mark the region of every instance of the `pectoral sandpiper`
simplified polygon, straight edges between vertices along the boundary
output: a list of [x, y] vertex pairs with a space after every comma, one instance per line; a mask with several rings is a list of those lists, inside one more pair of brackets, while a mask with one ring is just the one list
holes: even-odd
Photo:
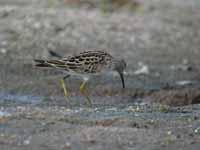
[[94, 75], [99, 75], [106, 72], [111, 71], [115, 71], [119, 73], [122, 83], [123, 88], [125, 88], [124, 75], [124, 70], [126, 67], [126, 62], [122, 59], [120, 60], [115, 58], [108, 53], [103, 51], [87, 51], [83, 52], [79, 53], [81, 54], [76, 55], [66, 58], [54, 60], [41, 60], [37, 59], [33, 61], [37, 62], [36, 66], [39, 67], [49, 67], [57, 69], [65, 72], [67, 74], [61, 80], [61, 84], [63, 88], [65, 97], [68, 97], [68, 92], [66, 88], [64, 80], [72, 75], [76, 75], [81, 77], [83, 78], [83, 82], [80, 86], [80, 91], [83, 95], [88, 101], [89, 104], [91, 104], [91, 101], [88, 95], [85, 94], [84, 89], [85, 86], [90, 77]]

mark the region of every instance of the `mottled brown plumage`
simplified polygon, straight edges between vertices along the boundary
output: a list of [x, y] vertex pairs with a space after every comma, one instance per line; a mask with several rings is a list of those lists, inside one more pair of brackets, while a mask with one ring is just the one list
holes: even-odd
[[[83, 77], [84, 81], [81, 85], [80, 88], [80, 92], [81, 90], [83, 94], [83, 89], [85, 85], [85, 84], [91, 75], [98, 75], [108, 71], [117, 71], [120, 75], [123, 87], [124, 88], [125, 86], [123, 74], [124, 70], [126, 67], [126, 62], [123, 60], [119, 60], [115, 58], [108, 53], [103, 51], [84, 51], [86, 52], [82, 52], [77, 55], [71, 56], [70, 57], [56, 60], [40, 60], [36, 59], [35, 62], [37, 62], [36, 66], [39, 67], [49, 67], [56, 68], [56, 69], [64, 71], [67, 75], [62, 80], [62, 85], [64, 90], [65, 96], [67, 95], [67, 91], [64, 84], [64, 80], [65, 78], [70, 76], [71, 75], [78, 75], [82, 77]], [[89, 102], [89, 97], [87, 97], [87, 98]]]
[[59, 69], [64, 70], [72, 74], [98, 74], [102, 73], [106, 70], [111, 69], [114, 58], [109, 54], [105, 52], [101, 51], [85, 51], [87, 52], [82, 52], [78, 55], [72, 56], [68, 58], [59, 60], [45, 60], [47, 61], [39, 60], [34, 60], [40, 64], [35, 65], [37, 66], [40, 67], [54, 67]]

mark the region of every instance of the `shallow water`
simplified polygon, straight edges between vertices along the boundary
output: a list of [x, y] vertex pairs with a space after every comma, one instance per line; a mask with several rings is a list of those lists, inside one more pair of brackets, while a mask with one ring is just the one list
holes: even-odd
[[33, 104], [37, 104], [41, 102], [42, 97], [29, 95], [12, 94], [11, 94], [7, 92], [2, 92], [1, 90], [0, 95], [0, 102], [4, 101], [4, 102], [6, 101], [7, 102], [11, 101], [9, 102], [14, 102], [24, 104], [28, 103]]
[[[0, 102], [3, 108], [5, 106], [11, 107], [16, 105], [19, 106], [26, 106], [44, 107], [48, 106], [53, 108], [57, 107], [69, 109], [69, 111], [64, 115], [68, 115], [84, 119], [105, 119], [129, 117], [138, 117], [142, 119], [153, 120], [157, 119], [162, 120], [173, 119], [187, 117], [193, 117], [199, 115], [192, 110], [186, 111], [181, 111], [177, 109], [169, 108], [166, 113], [159, 110], [159, 105], [157, 104], [144, 103], [142, 99], [136, 99], [132, 101], [134, 102], [118, 103], [124, 101], [122, 100], [116, 103], [116, 98], [121, 99], [120, 97], [90, 97], [93, 101], [92, 107], [84, 103], [85, 101], [84, 97], [76, 96], [70, 98], [70, 106], [63, 97], [59, 96], [43, 97], [39, 96], [27, 95], [12, 94], [0, 92]], [[2, 112], [2, 115], [8, 115], [6, 114], [12, 115], [7, 112]]]

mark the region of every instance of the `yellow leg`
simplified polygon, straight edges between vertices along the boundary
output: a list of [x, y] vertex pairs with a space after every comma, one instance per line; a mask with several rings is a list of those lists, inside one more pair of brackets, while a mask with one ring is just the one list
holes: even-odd
[[61, 86], [62, 86], [64, 93], [64, 95], [67, 99], [69, 95], [65, 85], [64, 78], [63, 78], [59, 81], [61, 81]]
[[85, 85], [87, 82], [87, 80], [84, 80], [80, 86], [80, 91], [84, 96], [87, 100], [88, 104], [91, 105], [92, 103], [88, 95], [85, 94], [84, 89]]

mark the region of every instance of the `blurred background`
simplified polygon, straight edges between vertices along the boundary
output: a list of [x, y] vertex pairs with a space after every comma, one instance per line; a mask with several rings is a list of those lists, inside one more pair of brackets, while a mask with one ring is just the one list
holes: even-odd
[[[101, 80], [94, 80], [88, 84], [88, 89], [93, 88], [90, 94], [96, 96], [115, 95], [121, 93], [122, 95], [131, 97], [135, 95], [135, 90], [157, 90], [161, 88], [195, 84], [199, 83], [199, 55], [200, 51], [199, 24], [200, 20], [199, 13], [200, 2], [193, 0], [189, 1], [185, 0], [169, 0], [165, 1], [157, 0], [60, 0], [33, 0], [29, 1], [21, 0], [0, 0], [0, 52], [1, 70], [0, 85], [1, 92], [26, 94], [33, 95], [49, 96], [62, 94], [62, 89], [59, 87], [58, 78], [54, 77], [57, 73], [50, 70], [39, 70], [34, 67], [33, 59], [50, 59], [49, 50], [55, 51], [65, 57], [75, 54], [85, 50], [104, 50], [110, 53], [115, 57], [125, 59], [128, 65], [127, 70], [128, 73], [126, 77], [127, 89], [125, 92], [121, 92], [121, 84], [117, 76], [115, 77], [103, 76]], [[69, 88], [73, 95], [79, 95], [76, 90], [81, 81], [72, 78], [68, 80]]]
[[[87, 147], [84, 142], [77, 143], [77, 138], [87, 139], [92, 143], [94, 138], [107, 139], [107, 147], [101, 147], [98, 149], [106, 149], [110, 148], [119, 149], [116, 143], [127, 145], [128, 142], [137, 139], [136, 142], [140, 144], [136, 149], [146, 148], [149, 149], [148, 144], [154, 150], [158, 144], [158, 149], [163, 148], [161, 142], [168, 145], [172, 144], [172, 149], [182, 146], [182, 148], [190, 149], [190, 147], [184, 147], [180, 142], [170, 143], [176, 139], [180, 139], [187, 143], [189, 141], [193, 142], [198, 150], [199, 134], [190, 140], [190, 136], [196, 128], [199, 133], [199, 117], [200, 89], [200, 58], [200, 1], [196, 0], [0, 0], [0, 104], [1, 110], [11, 110], [17, 114], [16, 124], [26, 129], [27, 121], [27, 113], [31, 116], [29, 119], [32, 130], [38, 131], [37, 123], [38, 117], [48, 121], [52, 114], [59, 118], [60, 116], [65, 115], [59, 121], [72, 124], [74, 132], [81, 129], [74, 125], [81, 124], [87, 125], [83, 129], [87, 129], [83, 134], [76, 133], [71, 140], [70, 144], [65, 143], [64, 147], [68, 147], [73, 142], [77, 144], [75, 149], [83, 149]], [[86, 92], [92, 97], [92, 101], [96, 104], [96, 109], [84, 109], [85, 106], [80, 105], [85, 101], [78, 89], [82, 80], [72, 77], [66, 80], [66, 84], [71, 96], [72, 104], [77, 110], [72, 112], [64, 108], [68, 105], [63, 96], [63, 90], [60, 86], [59, 80], [62, 75], [53, 70], [40, 70], [34, 66], [33, 59], [55, 59], [48, 51], [53, 51], [65, 57], [76, 54], [86, 50], [102, 50], [106, 51], [115, 57], [125, 59], [127, 63], [127, 73], [125, 77], [126, 89], [122, 90], [120, 78], [115, 75], [109, 75], [92, 78], [86, 87]], [[123, 126], [128, 127], [142, 128], [142, 132], [129, 131], [127, 128], [122, 131], [124, 137], [128, 136], [131, 139], [121, 138], [124, 140], [118, 140], [117, 137], [121, 137], [120, 133], [108, 129], [108, 133], [114, 136], [115, 142], [109, 140], [109, 135], [101, 136], [102, 134], [96, 137], [96, 134], [107, 132], [103, 129], [88, 129], [90, 125], [101, 125], [106, 126], [113, 125], [113, 121], [117, 127]], [[23, 134], [23, 138], [14, 141], [14, 145], [22, 140], [22, 145], [29, 145], [32, 137], [31, 132], [27, 128], [27, 134]], [[5, 143], [3, 148], [7, 149], [14, 148], [12, 143], [9, 148], [9, 142], [13, 140], [12, 136], [7, 137], [8, 141], [5, 141], [6, 138], [0, 136], [0, 144]], [[142, 112], [142, 117], [149, 121], [144, 120], [126, 119], [130, 115], [135, 115], [135, 112]], [[181, 126], [180, 135], [174, 138], [168, 130], [176, 130], [176, 126]], [[177, 117], [186, 116], [192, 120], [184, 122], [176, 122]], [[52, 120], [55, 125], [52, 129], [65, 129], [64, 125], [58, 127], [56, 123], [59, 120]], [[160, 105], [156, 109], [160, 114], [151, 114], [155, 109], [153, 105], [155, 103]], [[6, 119], [7, 115], [0, 111], [0, 124], [2, 118]], [[146, 131], [154, 138], [147, 139], [145, 135]], [[175, 117], [175, 124], [172, 123], [167, 119]], [[6, 128], [0, 125], [1, 129], [10, 132], [10, 128]], [[112, 111], [106, 111], [107, 106], [113, 106]], [[154, 129], [158, 127], [160, 129], [158, 134], [155, 134]], [[50, 133], [46, 132], [44, 136], [47, 140]], [[55, 140], [50, 147], [57, 147]], [[28, 108], [33, 105], [40, 106], [39, 108]], [[115, 120], [118, 115], [124, 119], [121, 120]], [[36, 140], [35, 148], [41, 148]], [[170, 112], [172, 113], [163, 116], [162, 112]], [[155, 137], [155, 144], [150, 143]], [[189, 131], [184, 129], [190, 125]], [[157, 125], [153, 120], [159, 120]], [[14, 128], [14, 124], [12, 122], [10, 127]], [[9, 122], [3, 122], [5, 126]], [[92, 148], [98, 148], [98, 144]], [[18, 121], [23, 118], [24, 122]], [[100, 118], [104, 121], [95, 120]], [[77, 120], [70, 120], [75, 117]], [[188, 106], [188, 104], [198, 104]], [[17, 134], [20, 129], [16, 129]], [[143, 145], [144, 140], [147, 145]], [[134, 143], [129, 143], [132, 147]], [[22, 113], [25, 117], [21, 118]], [[77, 114], [72, 114], [76, 112], [80, 112]], [[87, 135], [91, 133], [92, 137]], [[140, 108], [141, 104], [144, 109]], [[184, 106], [179, 108], [176, 106]], [[94, 112], [93, 116], [90, 112]], [[46, 145], [46, 149], [50, 148]], [[66, 119], [66, 116], [71, 117]], [[167, 139], [165, 136], [167, 132]], [[139, 136], [141, 139], [135, 137]]]

